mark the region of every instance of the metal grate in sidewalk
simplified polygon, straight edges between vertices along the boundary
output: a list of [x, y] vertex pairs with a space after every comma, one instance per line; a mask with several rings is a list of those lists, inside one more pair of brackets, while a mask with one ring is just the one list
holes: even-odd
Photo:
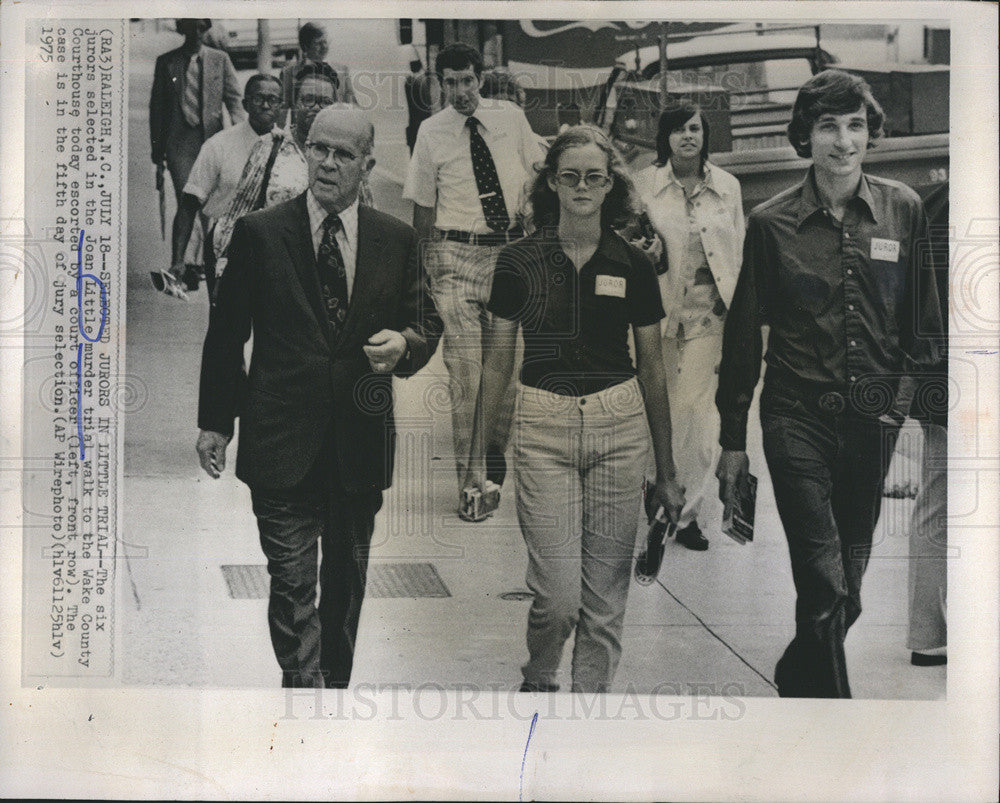
[[265, 565], [222, 565], [221, 569], [229, 591], [229, 596], [234, 599], [267, 599], [269, 591], [269, 580]]
[[[378, 563], [369, 565], [366, 592], [366, 597], [377, 598], [443, 598], [451, 596], [433, 564], [429, 563]], [[222, 565], [221, 568], [231, 599], [267, 599], [269, 590], [269, 579], [265, 565]]]
[[430, 563], [383, 563], [370, 565], [367, 580], [366, 596], [378, 598], [442, 598], [452, 596], [438, 574], [434, 565]]

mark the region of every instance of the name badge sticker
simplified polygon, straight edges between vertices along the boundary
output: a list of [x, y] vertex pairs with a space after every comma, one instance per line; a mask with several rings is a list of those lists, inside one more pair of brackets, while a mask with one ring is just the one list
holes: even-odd
[[899, 241], [880, 238], [872, 238], [870, 246], [870, 259], [891, 262], [898, 262], [900, 245]]
[[624, 277], [605, 275], [599, 275], [596, 277], [595, 290], [595, 295], [612, 296], [612, 297], [625, 298], [626, 292], [626, 278]]

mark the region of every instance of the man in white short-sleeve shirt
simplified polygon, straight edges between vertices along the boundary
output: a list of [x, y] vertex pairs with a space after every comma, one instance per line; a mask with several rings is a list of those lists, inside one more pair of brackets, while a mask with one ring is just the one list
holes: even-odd
[[[414, 202], [413, 223], [425, 246], [425, 264], [437, 307], [445, 326], [441, 351], [449, 374], [454, 447], [462, 518], [462, 486], [471, 451], [472, 425], [482, 366], [481, 341], [492, 320], [485, 307], [490, 291], [494, 266], [501, 247], [524, 236], [517, 215], [526, 184], [534, 175], [534, 166], [545, 156], [521, 109], [507, 100], [481, 100], [483, 61], [477, 50], [458, 42], [440, 50], [435, 67], [444, 92], [446, 107], [420, 124], [402, 196]], [[505, 453], [514, 403], [513, 381], [506, 396], [503, 414], [487, 428], [485, 444], [476, 444], [477, 454], [486, 453], [487, 480], [501, 486], [506, 472]]]
[[[203, 144], [183, 189], [184, 194], [172, 229], [172, 272], [178, 277], [184, 272], [184, 257], [195, 221], [201, 212], [205, 233], [205, 244], [211, 243], [211, 227], [215, 220], [227, 210], [238, 185], [249, 155], [259, 138], [272, 130], [281, 110], [281, 85], [275, 77], [260, 74], [249, 77], [242, 102], [248, 114], [247, 119], [214, 135]], [[206, 281], [210, 294], [215, 288], [214, 253], [206, 261]]]

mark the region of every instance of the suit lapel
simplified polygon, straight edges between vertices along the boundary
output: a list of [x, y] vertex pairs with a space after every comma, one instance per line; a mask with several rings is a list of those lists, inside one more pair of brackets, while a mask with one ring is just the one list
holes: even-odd
[[349, 341], [354, 330], [364, 318], [367, 310], [373, 309], [378, 295], [380, 267], [383, 263], [383, 256], [387, 243], [382, 232], [372, 219], [369, 208], [359, 204], [358, 213], [358, 227], [356, 264], [348, 311], [340, 341], [341, 347]]
[[176, 99], [180, 99], [183, 93], [183, 79], [186, 72], [187, 63], [187, 59], [184, 53], [179, 49], [174, 52], [173, 57], [168, 60], [168, 72], [170, 79], [170, 84]]
[[325, 340], [329, 345], [331, 335], [328, 321], [322, 302], [322, 298], [312, 241], [312, 236], [305, 192], [294, 200], [294, 213], [287, 217], [282, 236], [286, 248], [291, 257], [291, 264], [288, 268], [293, 291], [305, 309], [310, 310]]

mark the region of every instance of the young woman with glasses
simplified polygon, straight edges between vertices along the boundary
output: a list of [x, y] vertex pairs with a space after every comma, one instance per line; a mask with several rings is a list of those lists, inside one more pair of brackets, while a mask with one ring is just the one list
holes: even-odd
[[[668, 399], [660, 349], [659, 322], [663, 315], [655, 271], [646, 256], [612, 231], [633, 215], [632, 185], [614, 148], [601, 131], [588, 125], [565, 130], [553, 143], [529, 194], [536, 232], [502, 250], [495, 269], [488, 309], [497, 316], [494, 334], [484, 345], [484, 369], [476, 420], [477, 431], [495, 415], [514, 364], [518, 328], [523, 332], [524, 346], [515, 429], [514, 463], [517, 513], [528, 553], [527, 583], [534, 596], [528, 619], [528, 661], [523, 668], [523, 691], [556, 691], [559, 665], [566, 640], [575, 633], [572, 670], [573, 691], [600, 692], [610, 688], [621, 653], [621, 637], [641, 504], [641, 489], [651, 432], [657, 468], [656, 482], [649, 491], [654, 509], [661, 504], [674, 520], [683, 505], [683, 491], [674, 480]], [[473, 453], [466, 485], [476, 485], [485, 472]], [[637, 367], [633, 366], [628, 345], [629, 328], [634, 336]]]

